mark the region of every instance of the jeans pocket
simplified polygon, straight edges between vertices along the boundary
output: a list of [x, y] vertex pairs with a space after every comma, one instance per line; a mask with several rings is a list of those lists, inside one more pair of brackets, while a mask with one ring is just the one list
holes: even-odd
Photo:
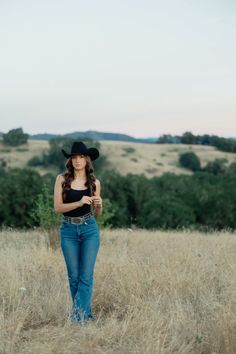
[[88, 226], [92, 225], [96, 225], [97, 223], [95, 217], [90, 217], [89, 219], [85, 221], [85, 224], [89, 225]]
[[69, 228], [70, 226], [70, 224], [66, 221], [64, 220], [61, 222], [60, 229]]

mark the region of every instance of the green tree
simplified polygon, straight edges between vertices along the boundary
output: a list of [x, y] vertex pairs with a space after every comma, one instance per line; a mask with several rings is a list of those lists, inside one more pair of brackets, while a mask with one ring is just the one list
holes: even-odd
[[143, 206], [143, 213], [140, 217], [142, 225], [147, 229], [154, 228], [161, 228], [163, 229], [188, 227], [195, 224], [195, 216], [193, 210], [182, 201], [173, 196], [167, 195], [159, 195], [155, 194], [152, 199], [148, 200]]
[[113, 226], [112, 221], [112, 219], [116, 212], [116, 208], [111, 202], [108, 198], [103, 198], [103, 211], [101, 215], [97, 218], [97, 222], [99, 226], [103, 227], [110, 228]]
[[123, 181], [123, 192], [126, 196], [127, 206], [127, 211], [130, 216], [130, 223], [134, 225], [138, 225], [140, 216], [143, 212], [142, 208], [145, 201], [146, 201], [147, 195], [152, 193], [152, 187], [150, 182], [148, 178], [143, 174], [137, 175], [130, 173], [122, 177]]
[[160, 136], [156, 142], [158, 144], [177, 144], [181, 142], [181, 137], [177, 136], [173, 136], [169, 134], [164, 134]]
[[5, 145], [16, 146], [18, 146], [27, 143], [29, 135], [25, 133], [24, 133], [22, 128], [17, 128], [9, 131], [9, 132], [2, 135], [3, 142]]
[[212, 183], [208, 182], [208, 187], [206, 190], [205, 186], [201, 185], [201, 190], [198, 196], [199, 202], [199, 213], [198, 218], [199, 224], [206, 228], [213, 229], [223, 229], [227, 228], [236, 229], [236, 206], [235, 202], [236, 198], [235, 175], [233, 174], [223, 174], [221, 175], [212, 175]]
[[40, 191], [42, 187], [42, 180], [40, 175], [35, 171], [28, 169], [23, 169], [15, 168], [8, 171], [2, 171], [0, 177], [0, 181], [2, 188], [0, 195], [0, 221], [1, 225], [5, 225], [13, 227], [32, 227], [32, 219], [30, 213], [33, 207], [34, 200]]
[[236, 162], [232, 162], [228, 167], [227, 169], [227, 173], [235, 174], [236, 176]]
[[124, 177], [120, 175], [120, 174], [113, 170], [106, 170], [101, 173], [101, 192], [102, 198], [108, 198], [111, 202], [115, 212], [113, 216], [111, 217], [109, 222], [115, 227], [121, 227], [130, 226], [131, 220], [131, 216], [128, 211], [128, 205], [126, 192], [124, 190]]
[[195, 144], [195, 136], [190, 132], [186, 132], [182, 135], [181, 139], [181, 143], [186, 144]]
[[221, 174], [226, 172], [227, 168], [225, 165], [225, 164], [227, 161], [227, 159], [223, 158], [218, 158], [213, 161], [209, 161], [206, 165], [202, 170], [216, 175]]
[[201, 169], [201, 165], [200, 160], [196, 154], [192, 152], [188, 152], [180, 154], [179, 159], [179, 163], [182, 167], [187, 168], [193, 171], [198, 171]]

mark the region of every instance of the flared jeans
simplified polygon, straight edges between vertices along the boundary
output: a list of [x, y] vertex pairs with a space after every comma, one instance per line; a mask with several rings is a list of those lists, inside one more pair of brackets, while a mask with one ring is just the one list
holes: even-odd
[[71, 314], [71, 322], [79, 322], [87, 320], [94, 320], [94, 317], [91, 305], [93, 291], [94, 269], [96, 259], [100, 244], [99, 228], [95, 217], [92, 216], [81, 224], [72, 224], [63, 220], [60, 227], [60, 237], [61, 247], [65, 260], [71, 296], [73, 304]]

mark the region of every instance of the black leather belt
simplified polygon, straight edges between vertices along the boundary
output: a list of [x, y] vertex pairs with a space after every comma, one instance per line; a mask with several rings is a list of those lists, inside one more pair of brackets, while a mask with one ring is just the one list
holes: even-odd
[[93, 215], [91, 212], [82, 216], [76, 217], [65, 216], [64, 214], [63, 219], [64, 220], [68, 222], [68, 223], [75, 224], [81, 224], [85, 221], [89, 219], [89, 218], [93, 216]]

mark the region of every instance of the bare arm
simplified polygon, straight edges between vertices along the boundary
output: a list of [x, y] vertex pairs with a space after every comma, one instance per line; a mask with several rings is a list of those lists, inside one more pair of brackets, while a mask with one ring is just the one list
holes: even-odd
[[96, 190], [93, 197], [92, 196], [93, 203], [95, 214], [96, 218], [97, 217], [102, 214], [102, 199], [100, 195], [101, 193], [101, 185], [99, 180], [97, 178], [95, 183], [96, 185]]
[[62, 175], [58, 175], [55, 182], [54, 191], [54, 210], [58, 213], [64, 213], [82, 206], [83, 205], [81, 201], [82, 200], [70, 203], [63, 203], [62, 194], [62, 187], [63, 177]]

